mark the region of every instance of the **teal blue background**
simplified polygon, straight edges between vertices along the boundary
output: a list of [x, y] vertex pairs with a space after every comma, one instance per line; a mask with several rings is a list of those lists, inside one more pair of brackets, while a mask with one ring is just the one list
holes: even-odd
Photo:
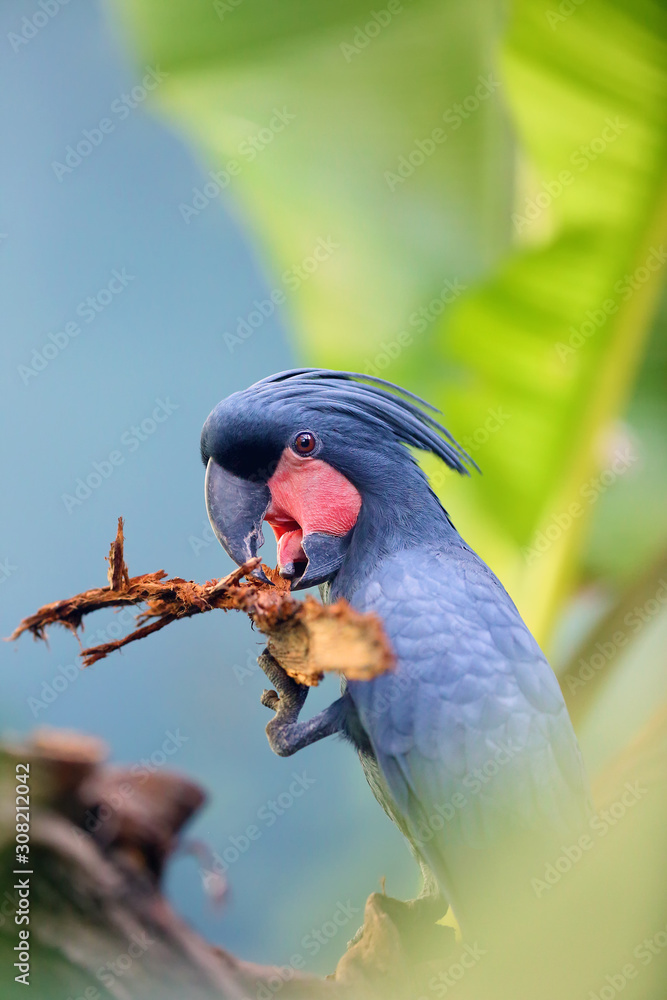
[[[10, 0], [0, 10], [2, 124], [0, 276], [3, 306], [2, 398], [4, 410], [0, 536], [2, 635], [42, 604], [106, 582], [105, 556], [119, 515], [126, 519], [126, 554], [131, 574], [157, 570], [202, 581], [229, 572], [230, 561], [206, 531], [202, 467], [198, 452], [200, 426], [217, 400], [264, 375], [296, 363], [285, 336], [286, 314], [271, 316], [249, 340], [230, 353], [223, 338], [276, 284], [255, 259], [231, 187], [186, 226], [177, 208], [208, 178], [185, 145], [141, 105], [121, 120], [109, 107], [142, 79], [99, 4], [73, 0], [15, 52], [9, 38], [38, 7]], [[23, 733], [43, 724], [98, 734], [107, 742], [113, 761], [132, 763], [158, 754], [169, 730], [187, 738], [166, 764], [201, 782], [211, 798], [186, 835], [221, 853], [252, 824], [261, 834], [227, 871], [228, 897], [218, 910], [206, 897], [196, 859], [184, 849], [170, 864], [166, 888], [178, 911], [210, 939], [249, 959], [284, 963], [301, 953], [309, 969], [330, 971], [362, 919], [363, 902], [385, 874], [389, 893], [406, 896], [417, 889], [416, 869], [400, 837], [376, 805], [352, 750], [331, 739], [287, 761], [272, 756], [263, 732], [269, 714], [259, 703], [264, 675], [248, 669], [263, 645], [244, 616], [212, 614], [175, 625], [80, 674], [72, 671], [79, 647], [70, 633], [51, 631], [50, 648], [25, 636], [16, 646], [2, 645], [0, 723], [5, 733]], [[52, 165], [107, 115], [116, 124], [89, 156], [59, 180]], [[77, 305], [106, 286], [113, 270], [125, 270], [135, 278], [88, 324], [77, 313]], [[34, 378], [20, 371], [72, 320], [82, 329]], [[115, 450], [123, 459], [80, 505], [62, 500]], [[309, 932], [322, 926], [349, 900], [358, 910], [323, 947], [314, 949]], [[304, 770], [313, 784], [269, 825], [267, 808]], [[177, 407], [141, 442], [130, 428], [149, 418], [159, 398]], [[312, 711], [337, 697], [336, 681], [330, 677], [308, 701]], [[113, 623], [114, 615], [100, 613], [87, 621], [84, 643]], [[56, 679], [57, 698], [46, 705]]]

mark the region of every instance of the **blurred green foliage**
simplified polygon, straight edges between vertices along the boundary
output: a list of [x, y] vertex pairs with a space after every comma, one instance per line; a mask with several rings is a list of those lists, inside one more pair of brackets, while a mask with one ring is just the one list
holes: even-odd
[[[588, 520], [598, 507], [597, 479], [631, 443], [615, 424], [633, 387], [664, 272], [661, 245], [667, 226], [667, 133], [666, 10], [651, 0], [554, 5], [544, 0], [513, 3], [507, 24], [502, 5], [489, 2], [393, 3], [372, 13], [361, 2], [271, 4], [269, 0], [117, 1], [142, 59], [170, 74], [157, 93], [158, 105], [195, 144], [258, 236], [276, 287], [285, 290], [302, 361], [390, 375], [440, 404], [453, 431], [468, 441], [485, 475], [463, 483], [435, 472], [444, 499], [461, 529], [502, 576], [533, 629], [544, 642], [580, 573]], [[320, 239], [333, 241], [328, 257], [290, 281], [284, 274], [308, 259]], [[635, 479], [640, 464], [635, 450], [617, 478]], [[206, 207], [194, 196], [181, 210], [187, 223]], [[533, 547], [546, 532], [556, 537], [541, 553]], [[633, 536], [619, 539], [622, 549], [638, 544]]]
[[[647, 628], [633, 629], [628, 593], [658, 594], [667, 546], [667, 400], [667, 306], [661, 299], [667, 265], [667, 8], [654, 0], [516, 0], [508, 6], [488, 0], [396, 3], [372, 9], [356, 0], [272, 3], [268, 0], [115, 0], [141, 61], [169, 71], [156, 105], [194, 144], [258, 238], [274, 287], [285, 291], [300, 362], [386, 375], [441, 405], [449, 428], [467, 445], [485, 474], [465, 481], [425, 463], [458, 528], [501, 576], [537, 636], [570, 672], [595, 654], [596, 620], [627, 636], [587, 682], [586, 711], [577, 711], [585, 751], [597, 769], [623, 748], [667, 695], [664, 666], [665, 608], [646, 615]], [[634, 887], [633, 922], [613, 924], [617, 953], [661, 907], [655, 895], [656, 800], [650, 826], [624, 834], [634, 852], [651, 842], [650, 862], [635, 882], [626, 868], [621, 881]], [[651, 764], [664, 784], [664, 715], [651, 728]], [[320, 239], [332, 240], [336, 248], [291, 284], [284, 275], [307, 260]], [[616, 768], [620, 774], [645, 774], [636, 744]], [[621, 842], [596, 877], [601, 886], [620, 862]], [[279, 130], [270, 127], [276, 109], [294, 116]], [[601, 918], [596, 901], [581, 922]], [[641, 995], [658, 996], [646, 978]]]
[[[156, 96], [162, 108], [205, 154], [208, 165], [219, 171], [236, 159], [241, 169], [227, 190], [259, 236], [279, 288], [281, 273], [310, 255], [319, 238], [331, 238], [340, 245], [325, 266], [312, 273], [291, 300], [292, 316], [304, 359], [333, 366], [362, 366], [418, 305], [429, 300], [449, 275], [471, 284], [490, 271], [508, 245], [512, 150], [506, 114], [498, 97], [497, 46], [501, 25], [499, 7], [487, 0], [443, 4], [405, 3], [393, 14], [383, 7], [386, 26], [373, 19], [368, 6], [353, 0], [337, 4], [256, 0], [233, 3], [179, 0], [166, 4], [152, 1], [120, 4], [143, 61], [159, 64], [171, 74]], [[385, 177], [439, 126], [449, 133], [445, 142], [393, 190]], [[442, 117], [492, 76], [491, 90], [456, 132]], [[262, 134], [277, 108], [295, 117], [263, 147]], [[257, 136], [260, 149], [248, 156], [246, 143]]]
[[[488, 283], [467, 298], [433, 339], [444, 362], [459, 361], [469, 375], [464, 384], [444, 391], [448, 408], [466, 428], [500, 401], [511, 416], [504, 431], [484, 453], [483, 464], [493, 485], [474, 483], [477, 514], [503, 542], [532, 550], [538, 531], [554, 538], [546, 550], [524, 560], [514, 572], [514, 593], [536, 629], [544, 636], [577, 571], [585, 526], [606, 485], [598, 476], [610, 469], [618, 480], [637, 466], [636, 449], [619, 435], [614, 423], [623, 411], [636, 376], [667, 263], [663, 240], [667, 234], [667, 111], [666, 12], [653, 3], [585, 3], [557, 21], [549, 3], [515, 3], [504, 51], [505, 75], [527, 169], [519, 170], [513, 219], [519, 247]], [[625, 465], [614, 459], [626, 449], [631, 453]], [[583, 512], [573, 514], [569, 505], [577, 503]]]

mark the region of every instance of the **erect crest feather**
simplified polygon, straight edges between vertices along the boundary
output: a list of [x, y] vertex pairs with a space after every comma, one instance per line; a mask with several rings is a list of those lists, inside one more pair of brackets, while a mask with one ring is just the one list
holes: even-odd
[[469, 475], [469, 466], [479, 469], [471, 456], [460, 446], [446, 428], [427, 412], [440, 413], [437, 409], [420, 397], [384, 379], [358, 373], [324, 369], [302, 368], [287, 370], [264, 378], [243, 391], [243, 395], [269, 399], [302, 400], [311, 408], [343, 413], [372, 425], [408, 445], [435, 454], [451, 468], [462, 474]]

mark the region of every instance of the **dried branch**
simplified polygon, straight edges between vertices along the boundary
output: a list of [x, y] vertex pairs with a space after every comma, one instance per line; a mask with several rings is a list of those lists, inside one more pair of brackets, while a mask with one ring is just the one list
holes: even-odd
[[267, 583], [249, 575], [261, 563], [258, 558], [250, 560], [223, 579], [200, 584], [177, 577], [168, 580], [163, 570], [130, 578], [124, 559], [123, 519], [119, 518], [117, 534], [108, 554], [108, 587], [90, 589], [73, 597], [46, 605], [23, 620], [9, 638], [13, 641], [28, 630], [37, 639], [46, 640], [47, 628], [55, 623], [64, 626], [77, 635], [85, 615], [106, 607], [146, 606], [137, 616], [137, 628], [122, 638], [100, 645], [82, 649], [81, 656], [86, 667], [126, 645], [160, 630], [175, 621], [216, 609], [244, 611], [268, 638], [268, 649], [295, 680], [308, 686], [317, 685], [325, 671], [341, 672], [351, 680], [369, 679], [393, 667], [393, 653], [379, 620], [375, 615], [358, 613], [343, 600], [324, 606], [309, 596], [300, 602], [291, 595], [288, 584], [269, 567], [262, 565], [265, 575], [273, 582]]

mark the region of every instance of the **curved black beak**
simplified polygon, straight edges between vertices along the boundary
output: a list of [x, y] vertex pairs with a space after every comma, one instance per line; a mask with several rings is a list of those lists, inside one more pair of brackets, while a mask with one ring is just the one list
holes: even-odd
[[[207, 465], [205, 487], [207, 513], [215, 535], [229, 556], [239, 565], [256, 556], [264, 541], [262, 522], [271, 502], [271, 493], [267, 484], [243, 479], [225, 470], [210, 457]], [[304, 535], [302, 547], [308, 561], [280, 567], [281, 575], [290, 581], [292, 591], [320, 585], [331, 579], [340, 568], [347, 552], [354, 528], [345, 535], [337, 536], [321, 532], [312, 532]], [[269, 582], [259, 565], [253, 572], [254, 576]]]
[[281, 575], [290, 579], [292, 591], [317, 586], [330, 580], [340, 568], [347, 552], [354, 528], [345, 535], [337, 536], [320, 532], [313, 532], [305, 535], [302, 544], [303, 550], [308, 560], [302, 575], [299, 575], [304, 566], [297, 564], [291, 564], [286, 567], [281, 567]]
[[[229, 556], [239, 565], [257, 556], [257, 551], [264, 542], [262, 523], [266, 511], [271, 501], [270, 488], [264, 483], [245, 480], [226, 471], [210, 458], [207, 465], [205, 483], [205, 492], [207, 512], [215, 535]], [[253, 574], [266, 579], [259, 566]]]

